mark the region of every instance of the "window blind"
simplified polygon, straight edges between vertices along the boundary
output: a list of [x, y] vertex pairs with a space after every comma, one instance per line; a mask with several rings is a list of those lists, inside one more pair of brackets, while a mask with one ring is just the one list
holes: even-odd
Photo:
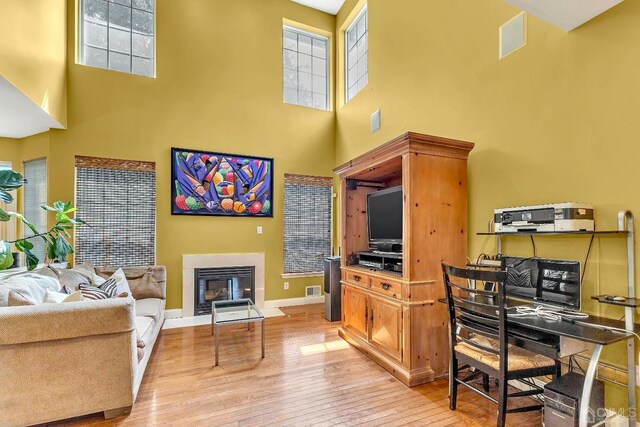
[[310, 273], [323, 271], [323, 259], [331, 254], [332, 216], [332, 178], [301, 175], [285, 174], [284, 185], [284, 273]]
[[75, 263], [89, 262], [102, 267], [118, 267], [151, 265], [155, 264], [156, 218], [156, 186], [155, 163], [147, 162], [76, 156], [76, 206], [78, 210], [78, 217], [85, 221], [89, 226], [75, 228]]
[[[47, 212], [41, 206], [47, 204], [47, 171], [46, 158], [42, 158], [23, 162], [25, 183], [23, 187], [23, 206], [22, 213], [27, 220], [32, 223], [39, 232], [43, 232], [47, 231]], [[45, 261], [46, 249], [44, 241], [38, 237], [30, 240], [35, 245], [31, 251], [41, 262]], [[23, 236], [28, 237], [34, 234], [30, 229], [23, 224]]]

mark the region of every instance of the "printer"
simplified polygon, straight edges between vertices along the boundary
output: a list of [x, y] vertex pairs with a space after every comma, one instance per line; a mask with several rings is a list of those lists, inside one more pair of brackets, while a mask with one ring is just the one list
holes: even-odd
[[496, 233], [539, 232], [595, 231], [594, 223], [593, 204], [568, 202], [562, 203], [494, 209], [494, 229]]

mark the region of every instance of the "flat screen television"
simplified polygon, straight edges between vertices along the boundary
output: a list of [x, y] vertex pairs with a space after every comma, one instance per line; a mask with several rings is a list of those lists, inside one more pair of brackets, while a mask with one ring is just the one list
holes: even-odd
[[367, 206], [368, 234], [370, 246], [374, 246], [380, 243], [401, 244], [403, 231], [403, 199], [402, 186], [394, 187], [370, 193], [367, 196]]
[[550, 305], [579, 310], [580, 306], [580, 283], [581, 279], [580, 275], [581, 267], [580, 262], [576, 261], [556, 260], [533, 257], [529, 258], [513, 257], [502, 257], [502, 267], [507, 270], [507, 280], [505, 286], [506, 294], [515, 298], [527, 300], [540, 304]]

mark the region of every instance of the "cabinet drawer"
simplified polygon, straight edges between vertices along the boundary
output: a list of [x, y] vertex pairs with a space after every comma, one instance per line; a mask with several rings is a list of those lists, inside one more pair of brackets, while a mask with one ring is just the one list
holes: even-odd
[[386, 279], [377, 278], [373, 278], [371, 285], [371, 290], [381, 294], [389, 296], [397, 299], [401, 299], [402, 293], [402, 287], [401, 283]]
[[365, 274], [358, 272], [345, 271], [347, 272], [343, 272], [343, 276], [345, 281], [353, 283], [361, 286], [368, 287], [371, 282], [371, 278]]

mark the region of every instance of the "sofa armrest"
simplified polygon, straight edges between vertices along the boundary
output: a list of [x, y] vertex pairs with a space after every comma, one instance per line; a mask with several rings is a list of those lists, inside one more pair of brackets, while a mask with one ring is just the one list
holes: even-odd
[[135, 331], [135, 315], [134, 300], [130, 298], [113, 298], [106, 300], [88, 301], [68, 303], [48, 304], [41, 304], [29, 306], [9, 307], [0, 307], [0, 345], [6, 345], [41, 342]]

